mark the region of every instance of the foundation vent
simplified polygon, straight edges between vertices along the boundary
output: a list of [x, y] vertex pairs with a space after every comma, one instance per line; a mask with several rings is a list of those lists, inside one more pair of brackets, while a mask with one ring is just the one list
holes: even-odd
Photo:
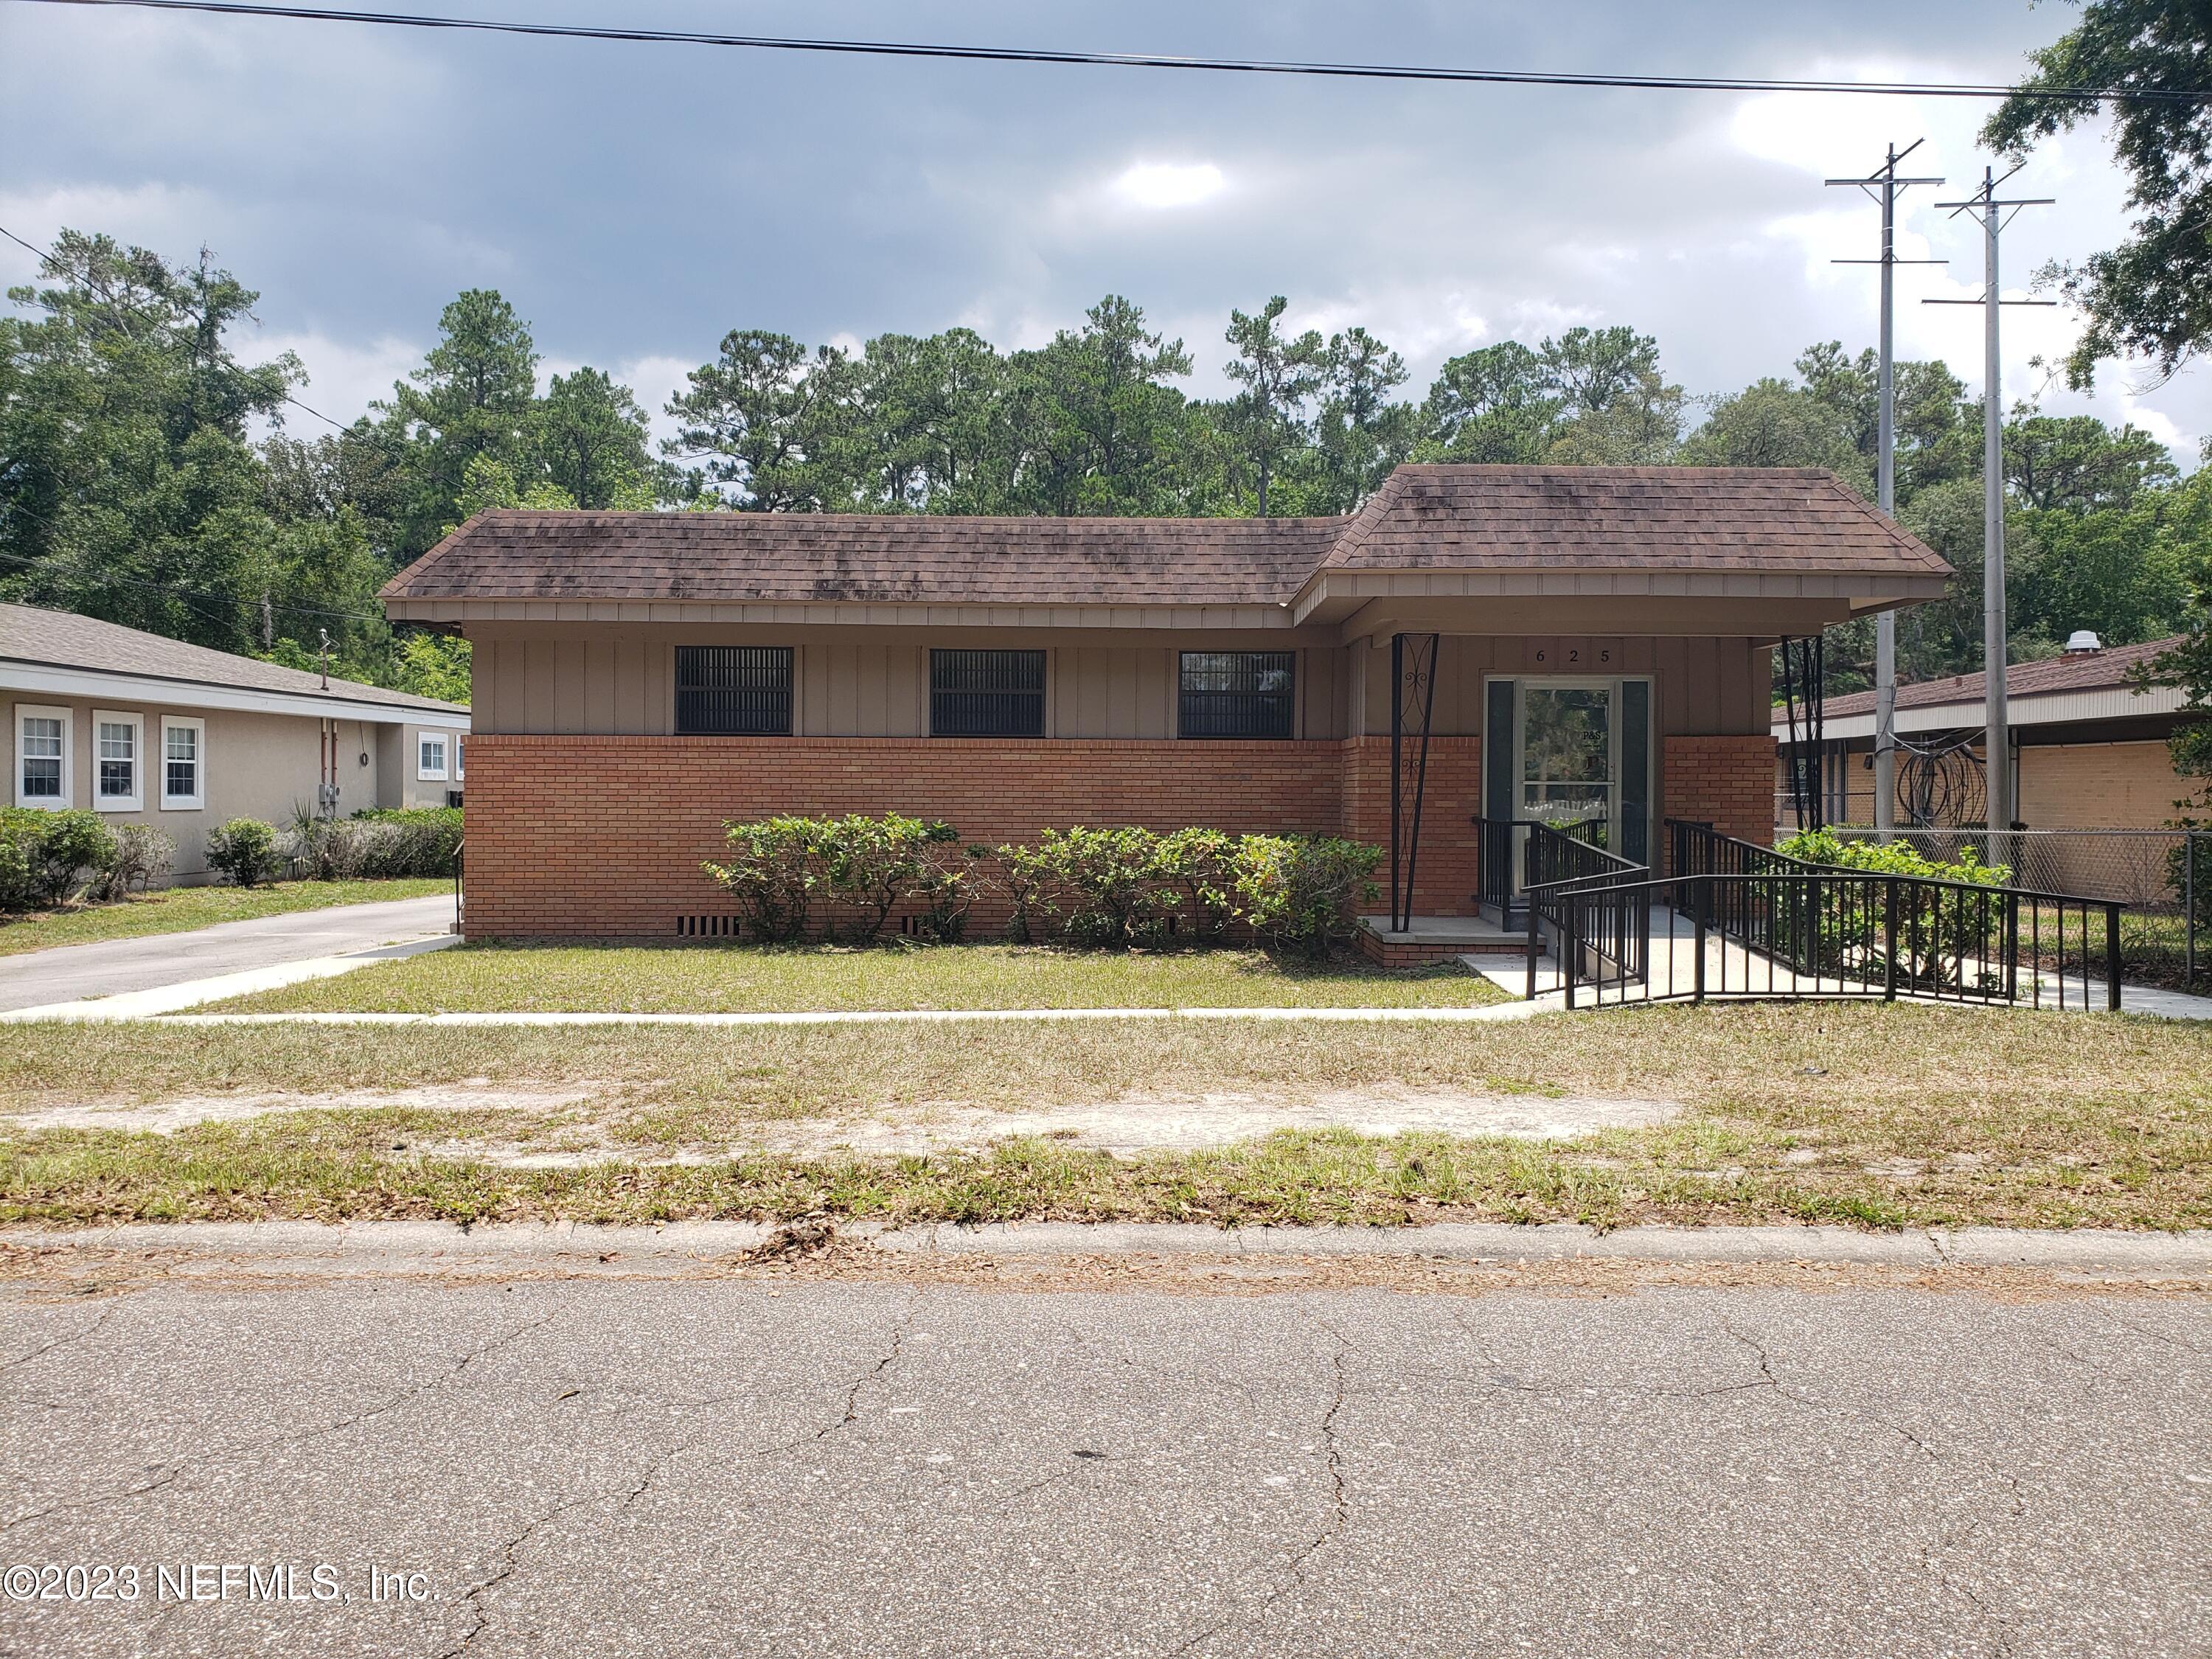
[[731, 915], [688, 915], [677, 917], [677, 933], [684, 937], [735, 937], [740, 933], [739, 918]]

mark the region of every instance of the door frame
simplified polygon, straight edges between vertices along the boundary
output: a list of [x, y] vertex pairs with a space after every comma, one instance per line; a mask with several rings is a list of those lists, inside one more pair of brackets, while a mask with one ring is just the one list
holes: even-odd
[[[1547, 690], [1602, 690], [1612, 693], [1608, 703], [1608, 738], [1612, 776], [1609, 787], [1608, 840], [1617, 850], [1620, 842], [1624, 786], [1627, 781], [1620, 763], [1624, 708], [1621, 689], [1631, 683], [1644, 684], [1646, 730], [1644, 791], [1646, 860], [1656, 843], [1660, 720], [1656, 673], [1642, 672], [1609, 674], [1523, 672], [1485, 673], [1483, 708], [1488, 709], [1492, 684], [1501, 681], [1513, 686], [1510, 752], [1507, 758], [1512, 818], [1523, 818], [1522, 793], [1525, 781], [1526, 691], [1531, 684]], [[1515, 890], [1518, 891], [1521, 862], [1516, 852], [1527, 832], [1516, 830]], [[1492, 763], [1486, 757], [1486, 774]]]

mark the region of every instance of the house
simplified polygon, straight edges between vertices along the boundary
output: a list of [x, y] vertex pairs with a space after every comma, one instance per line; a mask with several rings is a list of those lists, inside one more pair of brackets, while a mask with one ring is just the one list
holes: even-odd
[[[2017, 826], [2034, 830], [2160, 829], [2203, 783], [2176, 774], [2167, 744], [2183, 715], [2185, 694], [2176, 685], [2138, 689], [2135, 678], [2177, 639], [2107, 648], [2085, 630], [2059, 656], [2007, 665], [2006, 686]], [[1899, 687], [1895, 726], [1900, 744], [1896, 822], [1900, 827], [1979, 828], [1987, 823], [1983, 781], [1985, 676], [1975, 673]], [[1827, 698], [1821, 707], [1818, 776], [1825, 822], [1863, 826], [1873, 823], [1874, 693], [1863, 691]], [[1778, 820], [1794, 828], [1786, 772], [1793, 739], [1779, 709], [1772, 726], [1781, 750]], [[1810, 743], [1809, 723], [1802, 713], [1798, 742]]]
[[0, 604], [0, 690], [9, 699], [13, 804], [18, 807], [93, 809], [112, 821], [155, 824], [177, 842], [173, 878], [182, 883], [206, 879], [205, 834], [234, 816], [284, 823], [298, 810], [441, 805], [459, 799], [470, 715], [466, 708], [241, 657], [83, 617], [21, 605]]
[[724, 821], [774, 812], [897, 811], [951, 822], [968, 840], [996, 843], [1075, 823], [1339, 832], [1391, 848], [1393, 911], [1461, 917], [1474, 912], [1482, 816], [1603, 817], [1617, 848], [1648, 857], [1664, 816], [1693, 817], [1763, 838], [1772, 826], [1768, 653], [1778, 639], [1942, 593], [1948, 567], [1824, 471], [1406, 465], [1355, 514], [1336, 519], [1189, 520], [489, 511], [472, 517], [382, 592], [393, 618], [459, 629], [475, 647], [467, 927], [473, 935], [681, 937], [727, 910], [699, 866], [722, 848]]

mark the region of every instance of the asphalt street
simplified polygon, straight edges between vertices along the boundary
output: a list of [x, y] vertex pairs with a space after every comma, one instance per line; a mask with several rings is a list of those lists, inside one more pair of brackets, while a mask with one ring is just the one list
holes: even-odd
[[92, 1299], [16, 1285], [0, 1307], [0, 1566], [137, 1568], [137, 1601], [26, 1600], [20, 1571], [0, 1601], [0, 1651], [21, 1655], [2203, 1654], [2212, 1638], [2212, 1311], [2203, 1301], [2112, 1296], [2015, 1300], [1923, 1291], [1648, 1290], [1625, 1294], [994, 1291], [854, 1282], [549, 1280], [463, 1285], [368, 1279], [301, 1287], [168, 1282]]
[[320, 957], [344, 954], [447, 931], [454, 915], [453, 896], [447, 895], [352, 905], [229, 922], [190, 932], [78, 945], [0, 958], [0, 1012], [143, 990]]

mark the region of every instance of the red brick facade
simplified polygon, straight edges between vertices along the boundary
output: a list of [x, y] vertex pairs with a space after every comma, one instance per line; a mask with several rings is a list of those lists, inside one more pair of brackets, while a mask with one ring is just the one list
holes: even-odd
[[[952, 823], [967, 841], [993, 844], [1031, 839], [1047, 827], [1134, 823], [1162, 830], [1200, 823], [1231, 830], [1295, 830], [1342, 834], [1389, 847], [1390, 755], [1387, 738], [1287, 742], [701, 738], [483, 735], [469, 744], [466, 929], [471, 937], [676, 937], [678, 917], [726, 914], [731, 907], [700, 867], [722, 850], [725, 821], [779, 813], [898, 812]], [[1481, 765], [1477, 737], [1431, 739], [1413, 909], [1428, 916], [1474, 915]], [[1667, 815], [1712, 821], [1728, 833], [1764, 841], [1771, 832], [1774, 742], [1766, 736], [1666, 738], [1661, 798]], [[1003, 914], [979, 906], [975, 922], [988, 927]]]
[[[1388, 846], [1389, 751], [1387, 738], [1279, 742], [527, 736], [483, 734], [470, 742], [465, 927], [470, 937], [675, 937], [679, 916], [726, 913], [731, 907], [700, 867], [722, 850], [725, 821], [779, 813], [899, 812], [952, 823], [967, 841], [995, 844], [1031, 839], [1043, 828], [1133, 823], [1164, 830], [1199, 823], [1229, 830], [1344, 833]], [[1425, 915], [1471, 914], [1475, 874], [1471, 817], [1478, 806], [1479, 738], [1433, 739], [1415, 907]]]
[[1774, 823], [1774, 785], [1777, 745], [1771, 734], [1727, 736], [1675, 736], [1663, 739], [1661, 783], [1662, 810], [1668, 817], [1710, 823], [1724, 834], [1767, 845], [1772, 840]]

